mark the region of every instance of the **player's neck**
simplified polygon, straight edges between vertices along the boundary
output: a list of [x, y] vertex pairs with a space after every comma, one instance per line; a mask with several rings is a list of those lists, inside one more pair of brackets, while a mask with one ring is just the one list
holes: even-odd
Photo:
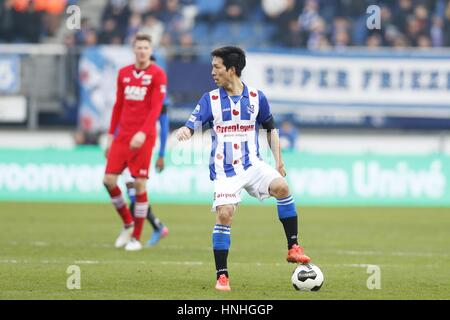
[[242, 95], [244, 88], [244, 86], [240, 78], [236, 78], [226, 85], [224, 87], [225, 90], [229, 96], [238, 96]]
[[151, 63], [153, 63], [149, 60], [147, 61], [146, 62], [141, 64], [137, 62], [135, 64], [135, 68], [139, 70], [143, 70], [150, 66]]

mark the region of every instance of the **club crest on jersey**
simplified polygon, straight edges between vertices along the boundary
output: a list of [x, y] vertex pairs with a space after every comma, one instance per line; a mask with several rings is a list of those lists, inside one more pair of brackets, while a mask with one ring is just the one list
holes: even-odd
[[125, 97], [127, 100], [142, 101], [144, 100], [147, 92], [147, 87], [131, 86], [126, 86], [124, 91]]
[[124, 77], [123, 80], [124, 83], [128, 83], [132, 80], [128, 77]]
[[152, 80], [152, 75], [151, 75], [146, 74], [142, 76], [142, 85], [145, 86], [150, 85]]
[[192, 115], [195, 115], [199, 113], [200, 111], [201, 106], [198, 104], [192, 113]]

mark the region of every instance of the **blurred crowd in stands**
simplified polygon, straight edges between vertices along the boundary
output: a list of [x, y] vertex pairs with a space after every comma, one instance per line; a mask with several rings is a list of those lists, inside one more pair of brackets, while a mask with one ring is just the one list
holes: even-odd
[[[155, 44], [164, 48], [176, 47], [181, 49], [180, 58], [191, 59], [195, 57], [188, 53], [197, 45], [214, 46], [226, 43], [234, 43], [249, 47], [282, 47], [315, 49], [340, 48], [349, 46], [386, 47], [417, 47], [424, 48], [450, 46], [450, 0], [244, 0], [108, 0], [101, 16], [99, 27], [94, 28], [95, 23], [86, 18], [82, 19], [81, 29], [66, 37], [66, 44], [86, 46], [98, 44], [127, 44], [137, 31], [144, 31], [151, 35]], [[43, 37], [55, 35], [66, 5], [83, 2], [76, 0], [0, 0], [0, 42], [39, 42]], [[365, 26], [369, 14], [365, 12], [370, 5], [378, 5], [381, 9], [381, 30], [370, 30]]]
[[60, 27], [63, 15], [67, 5], [73, 4], [77, 4], [79, 0], [0, 0], [0, 42], [13, 43], [37, 43], [41, 42], [43, 38], [54, 36]]

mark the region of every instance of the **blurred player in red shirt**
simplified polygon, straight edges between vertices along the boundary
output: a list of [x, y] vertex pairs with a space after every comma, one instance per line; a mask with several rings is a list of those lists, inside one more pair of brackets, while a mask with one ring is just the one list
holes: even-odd
[[[139, 242], [148, 207], [147, 192], [146, 188], [148, 177], [148, 172], [153, 148], [156, 138], [156, 124], [161, 112], [166, 90], [166, 74], [162, 69], [150, 60], [152, 52], [151, 39], [147, 34], [137, 34], [133, 44], [133, 49], [136, 59], [135, 64], [127, 66], [119, 70], [117, 81], [117, 90], [116, 101], [113, 110], [106, 149], [107, 161], [104, 179], [104, 183], [109, 193], [112, 203], [123, 220], [124, 226], [115, 243], [116, 248], [125, 246], [126, 251], [141, 250], [143, 245]], [[118, 177], [127, 166], [135, 179], [136, 199], [134, 210], [134, 220], [117, 184]]]

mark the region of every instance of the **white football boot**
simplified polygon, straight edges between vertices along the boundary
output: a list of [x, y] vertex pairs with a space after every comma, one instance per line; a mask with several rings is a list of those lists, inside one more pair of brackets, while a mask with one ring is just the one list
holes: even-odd
[[125, 250], [128, 251], [137, 251], [142, 249], [143, 247], [140, 241], [139, 241], [133, 237], [128, 241], [128, 242], [125, 247]]
[[133, 232], [133, 226], [127, 226], [129, 227], [125, 227], [124, 226], [115, 242], [115, 247], [118, 248], [124, 247], [130, 240]]

